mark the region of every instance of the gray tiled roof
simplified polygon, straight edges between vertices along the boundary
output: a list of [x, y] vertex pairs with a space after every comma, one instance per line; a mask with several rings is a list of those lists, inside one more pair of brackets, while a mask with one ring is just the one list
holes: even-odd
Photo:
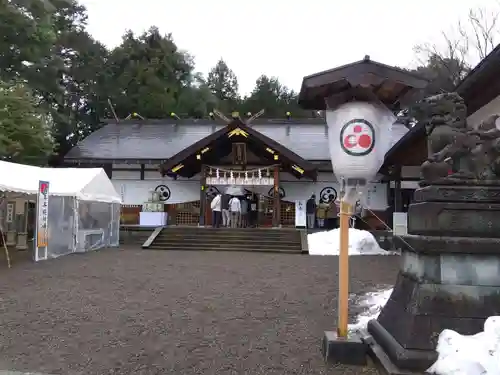
[[[90, 135], [77, 145], [66, 155], [66, 159], [168, 159], [187, 147], [225, 126], [212, 121], [199, 120], [188, 123], [182, 122], [177, 123], [156, 121], [132, 122], [110, 123]], [[251, 127], [276, 141], [307, 160], [330, 160], [326, 127], [325, 123], [314, 120], [313, 123], [308, 123], [293, 121], [279, 121], [255, 122]]]

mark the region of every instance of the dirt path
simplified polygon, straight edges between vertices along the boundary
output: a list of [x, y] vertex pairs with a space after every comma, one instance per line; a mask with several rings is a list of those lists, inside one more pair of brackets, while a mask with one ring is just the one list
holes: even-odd
[[[175, 252], [120, 250], [106, 250], [84, 255], [74, 255], [38, 264], [26, 263], [0, 273], [0, 367], [21, 371], [34, 371], [53, 374], [225, 374], [316, 374], [341, 374], [376, 373], [366, 369], [326, 368], [319, 351], [322, 332], [335, 324], [337, 258], [271, 254], [207, 252]], [[351, 256], [352, 293], [361, 293], [375, 289], [378, 285], [394, 283], [399, 258], [390, 256]]]

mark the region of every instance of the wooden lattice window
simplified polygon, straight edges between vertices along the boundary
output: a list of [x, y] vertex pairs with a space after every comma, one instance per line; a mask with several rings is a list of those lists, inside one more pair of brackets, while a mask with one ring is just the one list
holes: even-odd
[[295, 226], [295, 203], [284, 201], [282, 199], [280, 209], [281, 207], [281, 224], [286, 227]]
[[200, 201], [181, 203], [175, 205], [175, 224], [182, 226], [191, 226], [199, 224], [200, 210]]

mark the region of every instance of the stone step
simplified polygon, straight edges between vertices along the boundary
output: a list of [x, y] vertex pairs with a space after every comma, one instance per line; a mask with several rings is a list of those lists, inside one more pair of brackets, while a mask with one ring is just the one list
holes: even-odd
[[148, 230], [126, 231], [120, 231], [120, 241], [119, 241], [121, 245], [142, 245], [149, 237], [153, 231], [153, 230], [149, 229]]
[[148, 248], [155, 250], [194, 250], [217, 251], [279, 252], [294, 253], [301, 253], [302, 251], [300, 232], [294, 229], [235, 228], [211, 228], [189, 227], [171, 227], [163, 229]]
[[273, 239], [258, 237], [259, 238], [236, 237], [205, 237], [206, 236], [200, 237], [162, 237], [158, 236], [154, 241], [155, 244], [184, 243], [195, 243], [199, 244], [208, 243], [229, 243], [227, 244], [251, 243], [257, 245], [265, 245], [267, 244], [275, 246], [282, 244], [283, 245], [294, 245], [300, 243], [300, 239]]
[[187, 244], [179, 244], [168, 246], [157, 246], [153, 244], [147, 249], [162, 251], [160, 250], [173, 251], [221, 251], [244, 252], [251, 252], [274, 253], [288, 253], [301, 254], [303, 251], [299, 248], [269, 248], [255, 247], [250, 245], [245, 247], [243, 246], [214, 245], [208, 246], [201, 246], [193, 244], [185, 245]]
[[301, 245], [300, 242], [291, 243], [287, 243], [259, 241], [258, 242], [252, 241], [230, 242], [221, 240], [223, 241], [169, 241], [171, 242], [163, 241], [154, 241], [151, 246], [163, 247], [176, 246], [183, 246], [202, 247], [209, 246], [207, 247], [226, 246], [234, 247], [267, 248], [294, 248], [301, 249]]
[[163, 229], [163, 232], [233, 232], [256, 233], [254, 232], [263, 233], [294, 233], [298, 231], [294, 229], [282, 229], [260, 228], [222, 228], [200, 227], [167, 227]]
[[196, 232], [168, 232], [162, 231], [158, 237], [164, 237], [168, 238], [179, 237], [198, 237], [237, 238], [275, 238], [279, 239], [294, 238], [300, 238], [300, 233], [296, 233], [276, 234], [262, 233], [254, 232], [256, 233], [228, 232]]
[[274, 238], [290, 238], [299, 237], [300, 233], [295, 231], [293, 232], [277, 232], [279, 233], [272, 232], [270, 233], [266, 231], [258, 232], [236, 231], [210, 231], [206, 230], [194, 231], [181, 231], [163, 230], [160, 234], [160, 236], [171, 237], [188, 236], [207, 237], [205, 236], [215, 237], [213, 236], [222, 237], [238, 237], [253, 238], [257, 237]]

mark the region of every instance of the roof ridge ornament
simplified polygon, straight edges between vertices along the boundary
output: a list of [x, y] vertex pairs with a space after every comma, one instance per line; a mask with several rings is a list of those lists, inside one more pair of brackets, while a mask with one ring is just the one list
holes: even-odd
[[115, 109], [110, 98], [108, 98], [108, 104], [112, 113], [113, 116], [116, 122], [119, 123], [120, 121], [120, 120], [116, 113]]
[[136, 112], [134, 112], [130, 114], [125, 118], [125, 120], [129, 120], [133, 118], [138, 118], [142, 120], [145, 120], [145, 118]]
[[226, 123], [230, 123], [231, 121], [228, 117], [223, 114], [223, 113], [216, 109], [213, 110], [213, 114], [214, 114], [222, 120], [226, 122]]
[[265, 113], [265, 109], [261, 109], [260, 111], [249, 118], [246, 122], [247, 125], [251, 124], [252, 121], [261, 116]]

